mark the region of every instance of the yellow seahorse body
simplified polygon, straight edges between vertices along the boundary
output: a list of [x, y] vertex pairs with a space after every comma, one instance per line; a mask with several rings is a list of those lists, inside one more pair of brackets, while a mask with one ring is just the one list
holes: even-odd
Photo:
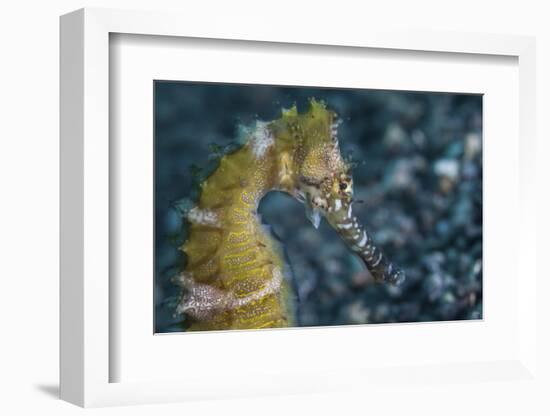
[[187, 212], [186, 216], [191, 225], [188, 238], [182, 247], [187, 257], [186, 267], [179, 280], [183, 288], [177, 311], [185, 315], [192, 323], [189, 330], [243, 329], [293, 326], [292, 290], [285, 276], [285, 265], [278, 245], [265, 230], [257, 213], [259, 202], [271, 190], [283, 191], [306, 203], [311, 220], [316, 227], [322, 214], [344, 239], [365, 261], [368, 267], [378, 261], [370, 271], [391, 282], [391, 276], [385, 276], [388, 264], [373, 243], [361, 240], [368, 235], [351, 213], [352, 193], [352, 182], [348, 166], [341, 156], [336, 135], [337, 122], [335, 113], [326, 109], [325, 104], [311, 99], [309, 110], [299, 115], [295, 107], [283, 111], [281, 118], [268, 123], [258, 121], [255, 127], [249, 131], [247, 142], [236, 152], [223, 156], [217, 169], [202, 183], [198, 204]]

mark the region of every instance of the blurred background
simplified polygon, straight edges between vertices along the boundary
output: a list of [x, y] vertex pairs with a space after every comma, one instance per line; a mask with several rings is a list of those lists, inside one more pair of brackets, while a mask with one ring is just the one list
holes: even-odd
[[317, 231], [306, 218], [303, 205], [283, 193], [274, 192], [263, 198], [260, 209], [263, 221], [270, 225], [285, 249], [297, 295], [297, 323], [301, 326], [482, 319], [482, 96], [465, 94], [219, 84], [155, 81], [155, 332], [183, 331], [182, 317], [174, 318], [174, 311], [179, 290], [170, 280], [185, 265], [185, 258], [177, 248], [183, 243], [187, 225], [181, 215], [181, 208], [197, 197], [197, 185], [214, 170], [220, 155], [238, 146], [239, 125], [248, 125], [259, 119], [268, 121], [280, 117], [280, 110], [296, 103], [300, 112], [306, 110], [309, 97], [324, 100], [343, 120], [339, 133], [341, 153], [355, 162], [353, 173], [356, 204], [353, 209], [391, 261], [405, 269], [408, 280], [399, 288], [374, 283], [361, 263], [324, 221]]

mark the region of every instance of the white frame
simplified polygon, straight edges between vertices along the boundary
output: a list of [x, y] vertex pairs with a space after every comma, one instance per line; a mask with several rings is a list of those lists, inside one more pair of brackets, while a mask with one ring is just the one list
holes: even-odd
[[[184, 400], [210, 396], [199, 389], [190, 390], [180, 382], [142, 383], [109, 383], [109, 298], [109, 33], [119, 33], [344, 46], [440, 52], [502, 55], [518, 57], [520, 74], [520, 155], [521, 175], [520, 182], [521, 210], [519, 242], [525, 248], [520, 251], [521, 284], [518, 290], [518, 308], [520, 327], [520, 358], [501, 365], [521, 377], [535, 374], [536, 324], [536, 265], [535, 248], [535, 193], [531, 182], [535, 167], [535, 43], [533, 38], [502, 35], [417, 32], [384, 32], [366, 29], [360, 34], [343, 30], [329, 34], [322, 28], [303, 31], [299, 28], [287, 27], [281, 32], [276, 25], [264, 22], [258, 27], [251, 18], [248, 27], [241, 24], [238, 29], [247, 36], [235, 33], [233, 22], [218, 21], [215, 26], [207, 27], [201, 19], [193, 19], [184, 15], [99, 9], [83, 9], [61, 17], [61, 341], [61, 398], [82, 406], [95, 406]], [[305, 378], [288, 386], [288, 392], [313, 391], [338, 388], [340, 373], [334, 382], [314, 380], [308, 387]], [[445, 370], [462, 379], [468, 379], [468, 366], [457, 369], [452, 367]], [[372, 378], [383, 379], [385, 375], [375, 371], [369, 377], [355, 376], [357, 382], [368, 384]], [[243, 394], [265, 393], [278, 384], [275, 378], [270, 385], [259, 386], [257, 390]], [[426, 378], [434, 370], [426, 369], [422, 374]], [[234, 392], [227, 396], [239, 395]]]

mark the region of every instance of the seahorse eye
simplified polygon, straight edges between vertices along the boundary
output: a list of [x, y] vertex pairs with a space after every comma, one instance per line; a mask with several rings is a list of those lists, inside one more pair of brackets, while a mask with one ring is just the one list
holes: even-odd
[[347, 188], [348, 184], [344, 182], [340, 182], [339, 187], [341, 191], [345, 191]]

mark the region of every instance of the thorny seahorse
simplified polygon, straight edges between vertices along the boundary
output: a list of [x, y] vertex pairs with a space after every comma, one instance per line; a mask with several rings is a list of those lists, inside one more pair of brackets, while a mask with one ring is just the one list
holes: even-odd
[[327, 109], [325, 103], [311, 99], [307, 111], [299, 115], [296, 106], [283, 111], [280, 118], [270, 122], [257, 121], [243, 146], [238, 150], [221, 158], [218, 168], [202, 182], [198, 204], [184, 213], [191, 226], [187, 240], [181, 248], [187, 256], [187, 263], [182, 273], [176, 278], [182, 289], [176, 310], [178, 314], [184, 314], [191, 323], [189, 330], [252, 329], [293, 326], [292, 287], [284, 276], [285, 264], [277, 243], [265, 230], [257, 212], [260, 200], [269, 192], [275, 190], [286, 192], [305, 204], [308, 217], [317, 229], [322, 216], [333, 227], [351, 250], [359, 255], [375, 280], [399, 285], [404, 279], [404, 272], [392, 264], [374, 243], [372, 237], [353, 214], [353, 184], [349, 163], [341, 156], [337, 134], [339, 120], [335, 112]]

